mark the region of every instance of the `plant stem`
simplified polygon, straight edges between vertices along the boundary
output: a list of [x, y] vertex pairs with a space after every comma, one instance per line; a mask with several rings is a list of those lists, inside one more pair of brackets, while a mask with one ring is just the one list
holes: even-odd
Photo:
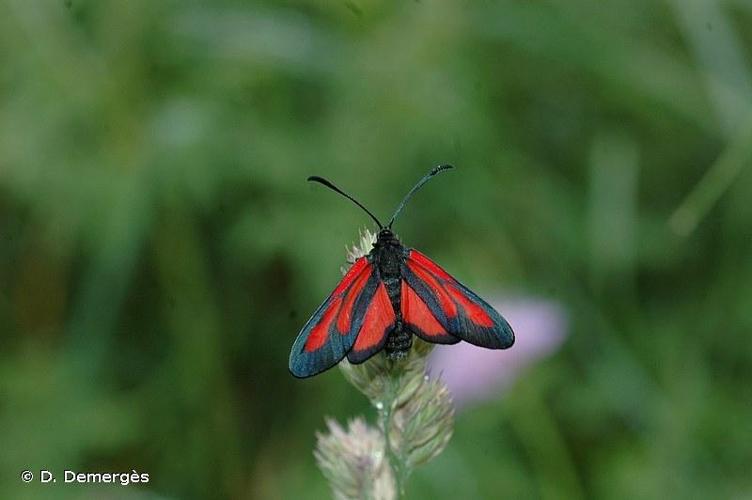
[[388, 459], [394, 475], [396, 489], [400, 498], [404, 496], [404, 485], [406, 478], [406, 472], [404, 462], [398, 451], [393, 448], [390, 436], [393, 423], [392, 421], [395, 403], [397, 398], [397, 392], [395, 384], [399, 384], [400, 377], [397, 377], [389, 383], [389, 387], [386, 393], [385, 401], [381, 402], [382, 406], [379, 410], [382, 431], [384, 435], [385, 446]]

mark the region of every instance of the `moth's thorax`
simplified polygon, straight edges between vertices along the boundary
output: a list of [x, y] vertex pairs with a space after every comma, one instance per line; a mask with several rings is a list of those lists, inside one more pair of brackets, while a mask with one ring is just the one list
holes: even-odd
[[372, 263], [377, 266], [383, 279], [390, 277], [399, 277], [400, 273], [400, 265], [406, 257], [406, 250], [397, 237], [391, 230], [385, 228], [380, 230], [377, 236], [377, 240], [374, 244], [369, 256]]

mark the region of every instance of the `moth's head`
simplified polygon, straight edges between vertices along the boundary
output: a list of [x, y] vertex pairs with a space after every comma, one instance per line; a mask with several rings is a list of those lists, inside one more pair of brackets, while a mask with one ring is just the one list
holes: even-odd
[[377, 235], [377, 240], [374, 246], [382, 246], [392, 244], [400, 244], [399, 240], [392, 230], [389, 228], [381, 228]]
[[381, 228], [378, 233], [377, 235], [377, 239], [380, 240], [385, 240], [394, 237], [394, 234], [390, 228]]

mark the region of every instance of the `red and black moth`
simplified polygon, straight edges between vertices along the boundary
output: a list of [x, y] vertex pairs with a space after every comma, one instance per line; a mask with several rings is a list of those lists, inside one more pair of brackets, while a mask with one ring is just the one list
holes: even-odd
[[351, 200], [365, 211], [378, 225], [379, 231], [371, 252], [355, 261], [333, 292], [315, 312], [302, 329], [292, 347], [289, 363], [290, 373], [300, 378], [313, 376], [335, 365], [346, 356], [351, 363], [360, 364], [382, 350], [391, 358], [402, 358], [410, 351], [413, 334], [426, 341], [439, 344], [455, 344], [461, 340], [489, 349], [506, 349], [514, 344], [514, 334], [509, 324], [494, 308], [420, 252], [403, 246], [391, 229], [393, 222], [411, 196], [435, 175], [453, 167], [449, 165], [440, 165], [423, 177], [402, 200], [387, 226], [383, 226], [375, 216], [356, 200], [325, 179], [315, 176], [307, 179], [322, 184]]

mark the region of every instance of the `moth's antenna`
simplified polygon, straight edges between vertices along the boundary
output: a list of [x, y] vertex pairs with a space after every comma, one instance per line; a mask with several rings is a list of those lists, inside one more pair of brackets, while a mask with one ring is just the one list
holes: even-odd
[[454, 168], [452, 165], [444, 164], [446, 165], [439, 165], [433, 169], [427, 174], [409, 191], [400, 204], [386, 227], [390, 229], [393, 223], [407, 202], [418, 189], [419, 189], [435, 175], [443, 171]]
[[381, 230], [383, 226], [379, 221], [372, 213], [359, 202], [349, 195], [344, 192], [329, 181], [321, 177], [317, 176], [311, 176], [306, 180], [313, 182], [317, 182], [329, 188], [347, 198], [353, 202], [366, 212], [376, 223]]

